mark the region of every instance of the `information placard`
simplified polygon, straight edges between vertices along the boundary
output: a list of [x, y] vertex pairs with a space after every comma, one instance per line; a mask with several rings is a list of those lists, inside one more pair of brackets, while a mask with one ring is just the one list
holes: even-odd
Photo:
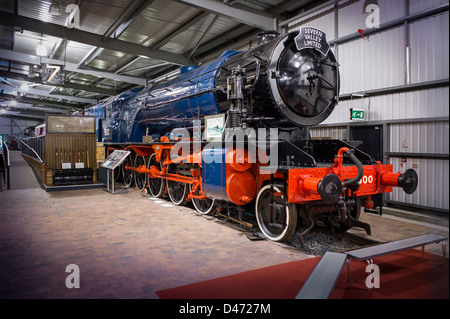
[[117, 167], [123, 163], [123, 162], [126, 158], [131, 152], [129, 151], [115, 150], [114, 152], [110, 154], [107, 158], [101, 165], [103, 167], [114, 170]]
[[205, 116], [205, 139], [208, 141], [221, 141], [225, 123], [225, 114], [220, 114], [216, 115], [213, 115]]

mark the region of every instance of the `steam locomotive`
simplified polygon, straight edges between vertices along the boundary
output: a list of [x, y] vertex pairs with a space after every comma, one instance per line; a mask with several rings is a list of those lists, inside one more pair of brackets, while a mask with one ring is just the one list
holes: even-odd
[[[371, 196], [392, 191], [392, 187], [402, 187], [408, 195], [414, 192], [418, 183], [417, 175], [412, 168], [403, 173], [393, 173], [393, 165], [382, 165], [363, 152], [340, 140], [311, 140], [308, 128], [324, 121], [332, 112], [338, 102], [339, 88], [339, 65], [326, 40], [326, 35], [318, 29], [306, 27], [280, 37], [276, 32], [259, 33], [257, 46], [243, 52], [228, 50], [212, 62], [201, 66], [183, 66], [175, 78], [161, 82], [149, 88], [136, 88], [85, 110], [85, 115], [95, 115], [98, 120], [97, 133], [109, 152], [116, 150], [127, 150], [131, 152], [121, 167], [121, 174], [125, 184], [156, 197], [168, 196], [174, 205], [183, 205], [190, 200], [200, 214], [222, 214], [244, 223], [242, 214], [249, 211], [256, 215], [257, 224], [265, 237], [274, 241], [287, 241], [301, 223], [308, 232], [318, 220], [335, 231], [342, 232], [352, 227], [362, 227], [370, 235], [370, 225], [359, 220], [361, 204], [370, 209], [374, 206]], [[235, 218], [230, 215], [230, 211], [238, 212]]]

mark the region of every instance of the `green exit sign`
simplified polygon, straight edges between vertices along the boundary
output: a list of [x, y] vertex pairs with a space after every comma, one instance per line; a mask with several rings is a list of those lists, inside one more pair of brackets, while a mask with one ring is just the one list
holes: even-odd
[[353, 120], [364, 120], [364, 114], [366, 112], [362, 109], [355, 109], [351, 108], [350, 111], [350, 119]]

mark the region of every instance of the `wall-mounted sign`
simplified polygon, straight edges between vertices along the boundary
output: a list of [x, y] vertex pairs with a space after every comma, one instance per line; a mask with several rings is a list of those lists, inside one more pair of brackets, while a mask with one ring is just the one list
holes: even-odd
[[364, 120], [365, 111], [362, 109], [355, 109], [351, 108], [350, 111], [350, 120]]

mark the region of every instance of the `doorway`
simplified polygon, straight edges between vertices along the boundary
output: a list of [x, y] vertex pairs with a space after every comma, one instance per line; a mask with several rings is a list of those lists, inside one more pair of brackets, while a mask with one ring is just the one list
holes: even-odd
[[350, 126], [349, 135], [349, 140], [355, 140], [363, 142], [357, 148], [371, 156], [374, 160], [383, 162], [383, 142], [382, 133], [383, 129], [381, 125], [376, 125], [374, 126]]

